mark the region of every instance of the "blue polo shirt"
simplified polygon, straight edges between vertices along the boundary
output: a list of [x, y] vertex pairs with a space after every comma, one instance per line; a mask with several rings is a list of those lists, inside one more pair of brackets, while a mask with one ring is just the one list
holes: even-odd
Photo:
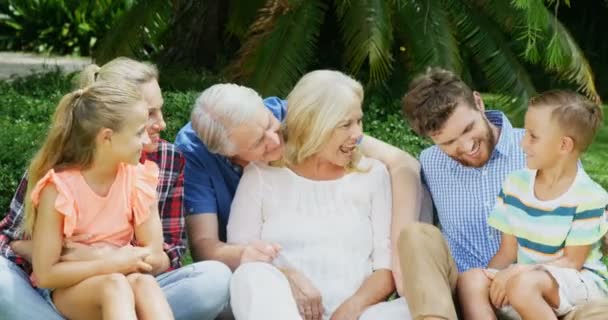
[[[187, 215], [202, 214], [216, 214], [219, 222], [219, 237], [221, 241], [226, 241], [226, 228], [230, 211], [230, 207], [237, 187], [242, 174], [242, 167], [231, 162], [227, 157], [210, 152], [205, 145], [199, 138], [189, 122], [179, 132], [176, 137], [175, 145], [185, 157], [186, 161], [184, 172], [184, 205]], [[270, 97], [263, 100], [265, 105], [279, 121], [283, 121], [286, 115], [287, 107], [287, 102], [276, 97]]]

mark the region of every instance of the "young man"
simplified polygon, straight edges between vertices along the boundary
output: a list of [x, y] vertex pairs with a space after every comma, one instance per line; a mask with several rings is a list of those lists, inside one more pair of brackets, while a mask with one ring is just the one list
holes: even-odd
[[[226, 229], [231, 203], [244, 167], [251, 161], [272, 161], [281, 158], [282, 144], [279, 128], [288, 108], [284, 101], [273, 97], [264, 100], [252, 89], [232, 84], [219, 84], [206, 89], [197, 100], [193, 109], [191, 122], [181, 129], [177, 136], [175, 143], [186, 158], [185, 177], [185, 205], [187, 213], [186, 224], [193, 258], [197, 261], [210, 259], [224, 262], [234, 270], [243, 262], [258, 261], [271, 262], [276, 256], [278, 249], [275, 245], [258, 241], [244, 246], [226, 243]], [[419, 220], [421, 190], [418, 162], [405, 152], [370, 137], [365, 137], [361, 144], [362, 151], [368, 155], [385, 162], [391, 175], [393, 198], [393, 229], [395, 248], [398, 231], [403, 225]], [[393, 269], [396, 279], [400, 279], [398, 260], [395, 253]], [[401, 281], [397, 280], [398, 288]]]
[[[159, 165], [158, 205], [162, 223], [165, 242], [165, 252], [169, 258], [172, 270], [157, 276], [158, 281], [166, 296], [176, 319], [213, 319], [228, 303], [230, 271], [225, 265], [215, 261], [196, 263], [185, 267], [181, 267], [181, 258], [185, 251], [184, 239], [183, 182], [184, 159], [174, 146], [159, 137], [160, 132], [166, 128], [162, 113], [163, 100], [158, 82], [158, 73], [154, 66], [124, 58], [118, 58], [109, 62], [96, 72], [95, 77], [110, 81], [115, 77], [124, 78], [139, 85], [149, 109], [149, 121], [147, 129], [152, 141], [151, 145], [146, 145], [141, 160], [152, 160]], [[0, 223], [0, 319], [24, 320], [29, 319], [48, 319], [53, 320], [62, 318], [31, 285], [29, 280], [31, 253], [31, 241], [21, 239], [20, 226], [24, 213], [23, 202], [28, 182], [24, 178], [19, 185], [6, 216]], [[95, 248], [75, 243], [78, 239], [67, 239], [62, 259], [71, 260], [102, 259], [113, 252], [111, 247]]]
[[411, 224], [405, 227], [399, 238], [398, 245], [403, 277], [404, 296], [408, 302], [413, 319], [457, 319], [456, 310], [452, 297], [458, 278], [458, 273], [474, 268], [485, 267], [496, 252], [500, 243], [500, 233], [487, 224], [487, 217], [493, 208], [503, 180], [511, 172], [525, 167], [525, 156], [519, 146], [524, 133], [522, 129], [515, 129], [503, 113], [496, 111], [485, 111], [485, 105], [479, 93], [473, 91], [456, 75], [446, 70], [432, 69], [412, 81], [403, 100], [403, 110], [411, 126], [418, 134], [429, 137], [435, 144], [421, 153], [420, 160], [423, 179], [431, 194], [442, 230], [427, 224]]

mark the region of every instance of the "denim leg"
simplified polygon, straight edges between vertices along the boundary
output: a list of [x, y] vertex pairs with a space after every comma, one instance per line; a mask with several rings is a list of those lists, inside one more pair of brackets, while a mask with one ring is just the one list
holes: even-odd
[[54, 320], [64, 320], [54, 309], [38, 292], [36, 289], [31, 286], [28, 275], [19, 267], [4, 257], [0, 257], [0, 319], [23, 320], [37, 319]]
[[202, 261], [157, 276], [157, 281], [165, 294], [174, 314], [176, 320], [213, 320], [228, 305], [230, 280], [232, 274], [229, 268], [221, 262], [213, 261]]

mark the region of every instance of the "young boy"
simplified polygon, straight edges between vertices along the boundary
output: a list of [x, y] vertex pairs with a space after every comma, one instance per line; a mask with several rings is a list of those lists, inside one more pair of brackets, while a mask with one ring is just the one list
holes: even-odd
[[494, 210], [488, 218], [489, 225], [502, 231], [501, 247], [488, 264], [488, 269], [473, 269], [461, 275], [458, 280], [458, 294], [465, 319], [496, 319], [495, 309], [499, 316], [511, 319], [556, 319], [571, 311], [578, 305], [608, 296], [608, 270], [602, 262], [601, 240], [608, 229], [605, 210], [608, 203], [608, 193], [590, 178], [578, 164], [581, 155], [588, 148], [602, 123], [602, 112], [599, 106], [572, 92], [566, 91], [549, 91], [532, 99], [525, 117], [525, 135], [522, 141], [522, 147], [526, 155], [527, 169], [512, 172], [505, 180]]

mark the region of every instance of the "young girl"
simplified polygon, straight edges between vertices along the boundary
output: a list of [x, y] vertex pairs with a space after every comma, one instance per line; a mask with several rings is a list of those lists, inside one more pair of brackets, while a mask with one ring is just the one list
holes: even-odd
[[[163, 241], [155, 191], [158, 181], [158, 167], [150, 162], [138, 164], [144, 144], [150, 143], [146, 128], [148, 111], [137, 88], [131, 84], [116, 82], [111, 83], [100, 81], [64, 96], [58, 106], [45, 142], [29, 167], [24, 231], [33, 237], [33, 281], [47, 299], [65, 317], [71, 319], [173, 319], [171, 310], [160, 288], [152, 276], [167, 269], [169, 261], [162, 247]], [[84, 261], [60, 261], [64, 237], [75, 237], [79, 235], [91, 235], [81, 242], [90, 245], [112, 245], [120, 248], [110, 258]], [[129, 245], [135, 237], [137, 246]]]

